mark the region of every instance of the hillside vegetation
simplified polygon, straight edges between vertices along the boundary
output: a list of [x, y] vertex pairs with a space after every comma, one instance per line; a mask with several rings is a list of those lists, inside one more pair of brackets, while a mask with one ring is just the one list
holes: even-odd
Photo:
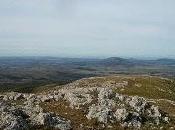
[[46, 57], [0, 57], [0, 92], [12, 91], [23, 92], [32, 92], [41, 87], [50, 84], [51, 87], [53, 84], [60, 85], [66, 84], [82, 78], [85, 78], [95, 76], [104, 76], [113, 74], [117, 74], [119, 75], [123, 74], [128, 75], [142, 75], [144, 74], [148, 75], [166, 77], [171, 78], [175, 77], [175, 59], [169, 59], [147, 60], [129, 59], [125, 59], [117, 57], [113, 57], [105, 59], [99, 59], [77, 58], [68, 58]]
[[[141, 76], [136, 75], [128, 76], [123, 75], [119, 76], [112, 75], [114, 76], [96, 77], [86, 78], [75, 81], [71, 83], [50, 88], [47, 85], [45, 91], [41, 88], [37, 90], [33, 94], [21, 93], [2, 93], [1, 97], [1, 101], [10, 103], [13, 107], [11, 109], [9, 105], [1, 106], [8, 108], [5, 110], [15, 109], [18, 113], [17, 117], [12, 112], [9, 118], [13, 123], [13, 120], [19, 120], [19, 116], [21, 120], [16, 123], [16, 128], [20, 128], [23, 127], [17, 123], [23, 123], [27, 121], [28, 123], [24, 125], [24, 129], [28, 128], [41, 129], [56, 129], [67, 130], [71, 129], [76, 130], [114, 130], [131, 129], [152, 130], [150, 129], [158, 130], [162, 129], [164, 130], [175, 129], [175, 81], [171, 79], [151, 76]], [[13, 127], [6, 125], [1, 117], [0, 122], [5, 125], [2, 127]], [[21, 116], [20, 111], [21, 109], [24, 112]], [[25, 112], [27, 118], [22, 116]], [[10, 113], [5, 111], [5, 115]]]

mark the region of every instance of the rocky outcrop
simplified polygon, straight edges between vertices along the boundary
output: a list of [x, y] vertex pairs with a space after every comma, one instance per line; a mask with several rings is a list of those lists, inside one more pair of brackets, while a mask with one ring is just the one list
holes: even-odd
[[121, 95], [117, 93], [116, 92], [116, 96], [112, 96], [114, 95], [111, 89], [108, 89], [102, 88], [98, 95], [98, 103], [96, 104], [94, 104], [89, 107], [89, 111], [87, 115], [87, 118], [90, 119], [96, 118], [98, 121], [106, 124], [116, 122], [114, 121], [120, 122], [123, 127], [128, 127], [136, 129], [140, 129], [143, 123], [150, 122], [154, 124], [158, 125], [162, 122], [166, 123], [168, 119], [168, 117], [164, 112], [160, 111], [158, 107], [150, 104], [144, 98], [136, 96], [131, 96]]
[[[100, 84], [102, 86], [94, 86], [86, 84], [87, 87], [76, 87], [76, 85], [80, 83], [76, 82], [65, 86], [65, 88], [60, 88], [57, 90], [52, 90], [46, 93], [34, 94], [28, 94], [12, 92], [0, 96], [0, 129], [13, 130], [18, 130], [22, 129], [26, 130], [32, 128], [39, 127], [50, 128], [54, 129], [67, 130], [71, 129], [71, 121], [64, 118], [51, 112], [47, 112], [43, 110], [40, 105], [41, 103], [52, 102], [66, 101], [72, 109], [79, 109], [84, 111], [86, 118], [90, 120], [94, 119], [101, 124], [107, 127], [112, 124], [120, 123], [122, 127], [127, 128], [140, 129], [144, 124], [153, 125], [159, 125], [162, 123], [169, 123], [170, 120], [167, 114], [159, 109], [158, 106], [153, 105], [144, 98], [144, 97], [123, 95], [116, 92], [114, 88], [116, 87], [124, 88], [124, 86], [128, 85], [128, 82], [117, 83], [113, 82]], [[23, 103], [19, 105], [15, 104], [8, 104], [9, 100], [11, 102], [19, 101]]]
[[90, 103], [92, 101], [92, 97], [88, 94], [76, 93], [66, 93], [64, 99], [68, 101], [69, 103], [70, 101], [70, 107], [74, 108], [78, 108], [77, 109], [82, 105], [84, 105]]
[[63, 130], [70, 130], [71, 128], [71, 126], [70, 121], [67, 121], [64, 119], [55, 115], [54, 113], [48, 113], [50, 112], [45, 113], [41, 112], [35, 116], [36, 117], [32, 119], [34, 120], [32, 120], [34, 124], [34, 126], [39, 125], [45, 126], [45, 128], [53, 128]]
[[12, 105], [13, 104], [9, 104], [5, 101], [1, 100], [0, 103], [0, 129], [9, 130], [27, 130], [40, 126], [47, 128], [53, 128], [63, 130], [69, 130], [71, 129], [71, 125], [70, 121], [66, 120], [67, 119], [62, 118], [57, 115], [53, 113], [47, 112], [43, 112], [43, 110], [39, 105], [35, 105], [30, 102], [26, 103], [26, 105], [21, 107]]
[[0, 129], [9, 130], [24, 130], [22, 129], [26, 130], [24, 129], [28, 130], [29, 128], [29, 126], [27, 120], [26, 121], [27, 116], [23, 111], [19, 109], [14, 107], [15, 106], [10, 106], [10, 104], [9, 104], [4, 101], [0, 101]]

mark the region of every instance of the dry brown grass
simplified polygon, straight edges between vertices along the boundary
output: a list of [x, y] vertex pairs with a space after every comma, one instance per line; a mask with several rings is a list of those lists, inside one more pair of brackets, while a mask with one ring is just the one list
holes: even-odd
[[111, 128], [103, 127], [103, 124], [97, 123], [96, 119], [88, 120], [85, 115], [87, 114], [87, 108], [81, 109], [80, 110], [72, 109], [70, 108], [68, 103], [64, 101], [60, 101], [56, 102], [52, 101], [53, 102], [42, 103], [41, 106], [47, 111], [54, 112], [64, 118], [71, 120], [71, 125], [72, 123], [73, 130], [123, 130], [123, 128], [119, 125], [121, 124], [112, 124], [113, 128]]

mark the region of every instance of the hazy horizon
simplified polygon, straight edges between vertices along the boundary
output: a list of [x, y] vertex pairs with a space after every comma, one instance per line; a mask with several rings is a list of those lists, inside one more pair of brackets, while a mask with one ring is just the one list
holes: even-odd
[[162, 0], [142, 0], [144, 1], [137, 0], [127, 1], [119, 0], [87, 0], [89, 1], [81, 0], [32, 0], [28, 1], [18, 0], [19, 1], [11, 0], [0, 0], [0, 57], [7, 56], [41, 56], [64, 57], [104, 58], [111, 57], [134, 58], [175, 58], [175, 36], [175, 9], [174, 7], [175, 1], [171, 0], [166, 1]]

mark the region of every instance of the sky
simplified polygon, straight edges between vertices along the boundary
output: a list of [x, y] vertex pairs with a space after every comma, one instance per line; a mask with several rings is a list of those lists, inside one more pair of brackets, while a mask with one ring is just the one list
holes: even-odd
[[174, 9], [175, 1], [173, 0], [0, 0], [0, 56], [48, 56], [71, 57], [109, 57], [113, 56], [122, 57], [158, 57], [175, 58], [175, 7]]

